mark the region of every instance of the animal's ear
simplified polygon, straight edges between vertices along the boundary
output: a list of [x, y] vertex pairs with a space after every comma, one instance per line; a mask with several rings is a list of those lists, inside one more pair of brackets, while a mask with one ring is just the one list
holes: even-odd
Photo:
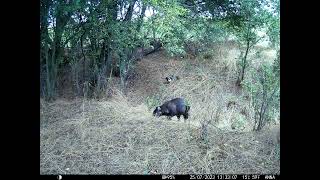
[[155, 108], [160, 111], [161, 109], [162, 108], [158, 106], [158, 107]]

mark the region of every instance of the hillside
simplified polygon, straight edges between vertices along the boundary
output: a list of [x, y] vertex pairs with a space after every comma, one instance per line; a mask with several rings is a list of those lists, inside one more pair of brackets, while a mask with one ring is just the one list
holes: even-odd
[[[170, 57], [163, 51], [156, 52], [145, 57], [135, 65], [126, 94], [118, 91], [118, 79], [113, 79], [106, 96], [100, 100], [86, 99], [59, 99], [51, 104], [40, 99], [41, 106], [40, 111], [41, 116], [40, 125], [40, 174], [151, 174], [155, 173], [164, 174], [184, 174], [211, 173], [215, 174], [272, 173], [280, 174], [280, 149], [277, 136], [280, 126], [279, 122], [269, 126], [261, 132], [252, 132], [252, 113], [249, 106], [250, 100], [242, 90], [235, 85], [236, 77], [236, 70], [235, 59], [240, 52], [232, 42], [216, 44], [213, 52], [196, 57]], [[191, 107], [188, 121], [178, 121], [174, 117], [170, 122], [164, 117], [156, 118], [151, 115], [154, 107], [174, 97], [183, 97]], [[264, 47], [256, 47], [255, 49], [263, 50], [253, 64], [258, 66], [261, 60], [271, 61], [275, 58], [274, 51]], [[170, 84], [164, 84], [164, 78], [171, 74], [177, 75], [182, 78]], [[211, 120], [207, 127], [203, 127], [203, 123]], [[240, 122], [239, 117], [246, 120]]]

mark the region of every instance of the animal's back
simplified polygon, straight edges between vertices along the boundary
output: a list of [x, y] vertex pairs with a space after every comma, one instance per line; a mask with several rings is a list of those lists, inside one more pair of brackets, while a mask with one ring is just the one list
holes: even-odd
[[177, 105], [185, 105], [184, 99], [180, 98], [175, 98], [171, 100], [166, 103], [173, 103]]
[[181, 114], [186, 112], [186, 108], [185, 104], [184, 99], [180, 98], [175, 98], [171, 100], [166, 102], [163, 106], [168, 109], [171, 113], [178, 114], [176, 113]]

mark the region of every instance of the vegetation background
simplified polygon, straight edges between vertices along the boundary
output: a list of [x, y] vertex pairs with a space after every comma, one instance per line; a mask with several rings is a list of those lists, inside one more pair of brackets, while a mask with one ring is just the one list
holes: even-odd
[[[196, 174], [200, 173], [221, 174], [242, 174], [255, 173], [280, 174], [280, 0], [109, 0], [40, 0], [40, 174]], [[156, 118], [151, 115], [155, 107], [175, 97], [183, 97], [191, 107], [189, 118], [185, 123], [174, 118], [169, 122], [165, 117]], [[169, 84], [165, 83], [165, 76], [176, 75], [181, 78]]]

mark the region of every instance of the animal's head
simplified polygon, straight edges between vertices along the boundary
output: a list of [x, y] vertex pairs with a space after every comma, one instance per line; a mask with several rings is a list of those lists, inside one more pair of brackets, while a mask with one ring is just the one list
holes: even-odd
[[162, 114], [161, 108], [159, 105], [158, 108], [157, 106], [153, 112], [153, 116], [158, 117], [160, 117]]
[[166, 77], [166, 81], [169, 83], [173, 80], [172, 77]]

